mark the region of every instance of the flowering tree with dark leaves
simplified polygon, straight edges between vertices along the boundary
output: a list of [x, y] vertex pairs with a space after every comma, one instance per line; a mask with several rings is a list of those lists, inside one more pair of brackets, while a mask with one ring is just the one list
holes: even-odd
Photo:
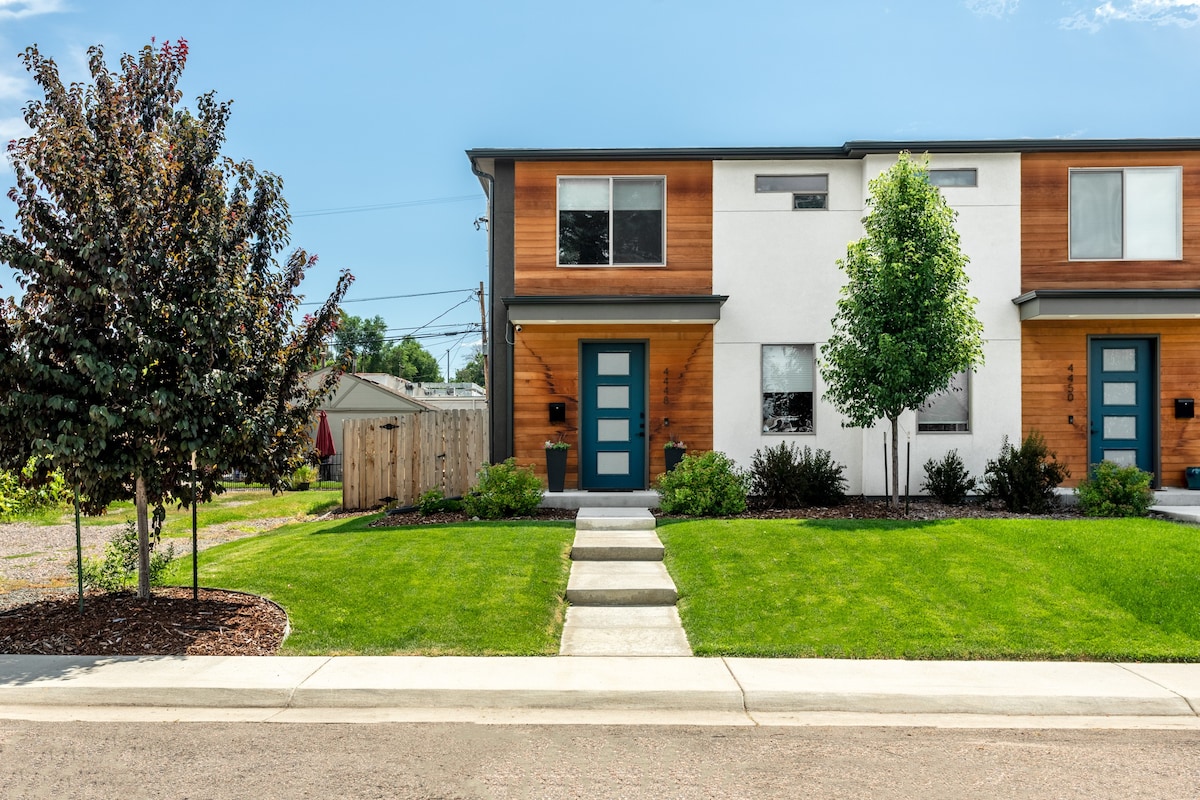
[[82, 493], [86, 510], [98, 511], [119, 498], [136, 500], [140, 555], [139, 596], [149, 595], [150, 511], [157, 533], [169, 502], [195, 504], [220, 491], [220, 474], [235, 468], [276, 488], [310, 453], [307, 429], [334, 379], [312, 391], [305, 383], [336, 323], [339, 303], [352, 279], [346, 272], [318, 312], [295, 322], [301, 280], [316, 260], [299, 249], [284, 258], [290, 220], [279, 177], [220, 155], [231, 106], [209, 93], [198, 98], [194, 111], [180, 106], [178, 83], [187, 60], [187, 43], [180, 40], [121, 57], [119, 70], [109, 71], [100, 47], [89, 49], [90, 83], [62, 85], [55, 62], [30, 46], [22, 59], [45, 96], [24, 109], [31, 134], [8, 144], [15, 175], [16, 233], [0, 231], [0, 258], [11, 266], [24, 293], [20, 301], [4, 304], [0, 319], [0, 467], [36, 462], [42, 470], [60, 469]]

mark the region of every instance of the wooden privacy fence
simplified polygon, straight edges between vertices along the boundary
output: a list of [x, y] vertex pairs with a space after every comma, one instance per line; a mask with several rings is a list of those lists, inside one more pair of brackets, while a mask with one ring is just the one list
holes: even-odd
[[462, 496], [473, 486], [478, 468], [488, 459], [487, 410], [456, 409], [377, 418], [345, 420], [343, 424], [343, 507], [348, 510], [370, 509], [383, 505], [412, 505], [426, 491], [439, 488], [447, 497]]

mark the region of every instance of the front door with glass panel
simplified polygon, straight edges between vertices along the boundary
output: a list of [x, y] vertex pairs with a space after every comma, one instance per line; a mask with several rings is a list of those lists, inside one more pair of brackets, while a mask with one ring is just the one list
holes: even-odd
[[1155, 472], [1155, 374], [1153, 341], [1148, 339], [1116, 339], [1098, 338], [1091, 340], [1089, 348], [1088, 384], [1089, 428], [1089, 462], [1094, 464], [1106, 459], [1122, 466], [1133, 465], [1145, 471]]
[[601, 343], [583, 343], [581, 354], [580, 480], [582, 489], [618, 490], [644, 489], [646, 485], [646, 407], [645, 343]]

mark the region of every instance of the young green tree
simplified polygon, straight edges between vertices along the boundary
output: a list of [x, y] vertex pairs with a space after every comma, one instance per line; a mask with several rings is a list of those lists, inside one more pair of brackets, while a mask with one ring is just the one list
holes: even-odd
[[230, 106], [207, 94], [198, 98], [195, 112], [179, 107], [178, 83], [187, 59], [187, 44], [182, 41], [122, 57], [119, 71], [109, 71], [99, 46], [89, 49], [90, 84], [62, 85], [55, 63], [31, 46], [22, 58], [45, 95], [24, 109], [31, 134], [8, 145], [17, 185], [9, 195], [17, 206], [18, 235], [0, 231], [0, 258], [16, 271], [24, 296], [0, 313], [0, 466], [22, 465], [32, 456], [43, 469], [58, 468], [83, 493], [87, 510], [98, 511], [117, 498], [136, 500], [140, 557], [139, 595], [149, 594], [150, 508], [158, 531], [168, 502], [194, 503], [211, 497], [224, 470], [236, 466], [275, 486], [305, 457], [306, 429], [329, 384], [310, 391], [304, 382], [336, 320], [337, 306], [351, 279], [346, 273], [319, 312], [296, 323], [297, 287], [314, 260], [298, 250], [279, 265], [290, 221], [279, 178], [221, 156]]
[[382, 317], [378, 315], [370, 319], [349, 314], [342, 311], [340, 316], [337, 328], [333, 334], [334, 350], [339, 353], [347, 352], [352, 355], [355, 372], [377, 372], [388, 371], [379, 368], [381, 356], [385, 348], [386, 323]]
[[978, 301], [968, 294], [967, 260], [960, 249], [954, 223], [956, 214], [929, 180], [926, 161], [915, 161], [905, 152], [891, 168], [870, 182], [869, 212], [863, 220], [866, 236], [849, 245], [846, 257], [837, 263], [847, 276], [833, 321], [833, 333], [822, 349], [821, 373], [826, 385], [825, 395], [847, 418], [846, 425], [869, 427], [882, 417], [891, 423], [891, 498], [895, 505], [899, 492], [898, 419], [905, 410], [918, 409], [931, 394], [945, 389], [954, 375], [983, 363], [982, 325], [973, 312]]
[[437, 359], [414, 338], [406, 335], [399, 344], [395, 346], [399, 356], [399, 362], [401, 371], [397, 374], [409, 380], [419, 382], [437, 382], [443, 379]]
[[460, 382], [473, 382], [480, 386], [485, 386], [485, 355], [482, 348], [477, 348], [468, 362], [457, 370], [453, 381]]

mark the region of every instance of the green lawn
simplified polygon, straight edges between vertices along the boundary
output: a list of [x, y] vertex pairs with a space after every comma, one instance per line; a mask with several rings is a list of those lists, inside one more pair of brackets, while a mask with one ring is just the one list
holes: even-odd
[[[571, 523], [508, 522], [371, 528], [367, 524], [378, 517], [357, 517], [339, 520], [297, 524], [209, 549], [200, 555], [200, 585], [247, 591], [271, 598], [287, 609], [293, 629], [282, 654], [399, 654], [544, 655], [557, 653], [563, 620], [569, 551], [574, 532]], [[191, 555], [173, 562], [166, 582], [191, 585]]]
[[[267, 489], [252, 490], [231, 490], [215, 497], [211, 502], [200, 505], [197, 516], [197, 527], [202, 528], [216, 524], [277, 518], [292, 518], [301, 519], [308, 515], [319, 514], [341, 505], [342, 495], [341, 490], [312, 490], [300, 492], [284, 492], [274, 495]], [[102, 526], [118, 524], [136, 519], [134, 503], [126, 501], [111, 504], [104, 515], [81, 518], [83, 526]], [[191, 509], [182, 509], [168, 505], [162, 534], [165, 538], [191, 537]], [[74, 523], [74, 510], [57, 511], [52, 515], [39, 515], [29, 520], [45, 524], [61, 524]]]
[[967, 520], [933, 522], [748, 520], [705, 520], [666, 522], [657, 529], [667, 551], [666, 565], [680, 590], [680, 614], [696, 655], [949, 659], [1200, 660], [1200, 528], [1152, 520]]

